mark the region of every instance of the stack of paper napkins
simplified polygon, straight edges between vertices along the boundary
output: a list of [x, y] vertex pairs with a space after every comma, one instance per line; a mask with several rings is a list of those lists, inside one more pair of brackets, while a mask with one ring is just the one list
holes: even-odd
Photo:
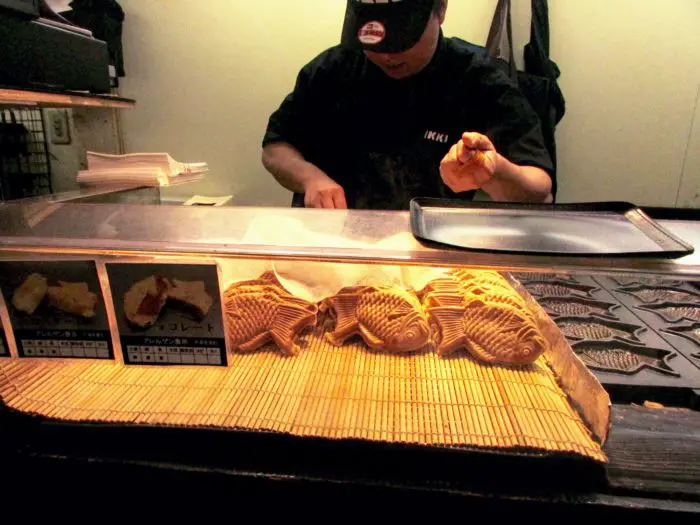
[[150, 186], [165, 186], [198, 178], [208, 171], [208, 165], [204, 163], [185, 163], [177, 162], [168, 153], [138, 153], [122, 155], [114, 155], [91, 152], [87, 152], [88, 169], [78, 172], [77, 183], [88, 185], [103, 185], [138, 184]]

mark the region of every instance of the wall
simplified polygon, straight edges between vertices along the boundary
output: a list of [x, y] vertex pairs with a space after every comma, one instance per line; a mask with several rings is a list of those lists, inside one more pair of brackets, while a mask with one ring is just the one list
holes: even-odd
[[[233, 194], [237, 204], [287, 205], [289, 197], [259, 165], [260, 142], [269, 115], [291, 89], [299, 68], [323, 49], [338, 42], [345, 2], [341, 0], [206, 0], [120, 0], [128, 16], [124, 35], [127, 73], [122, 92], [139, 100], [137, 109], [123, 112], [127, 151], [168, 151], [183, 161], [208, 161], [212, 170], [204, 182], [169, 190], [170, 195]], [[628, 200], [647, 205], [673, 205], [679, 193], [690, 194], [699, 178], [694, 172], [683, 176], [685, 190], [680, 188], [681, 174], [698, 156], [690, 149], [693, 117], [700, 78], [700, 2], [694, 0], [556, 0], [551, 2], [553, 56], [563, 71], [561, 83], [568, 101], [568, 113], [559, 129], [561, 201]], [[484, 43], [496, 0], [451, 0], [444, 33]], [[520, 47], [528, 40], [530, 1], [515, 0], [515, 39]], [[693, 148], [698, 148], [697, 131]]]

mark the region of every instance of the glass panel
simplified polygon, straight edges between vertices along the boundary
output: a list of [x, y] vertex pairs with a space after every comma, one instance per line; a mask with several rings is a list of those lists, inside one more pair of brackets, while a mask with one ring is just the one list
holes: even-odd
[[[689, 278], [700, 278], [700, 253], [671, 261], [640, 258], [617, 259], [584, 257], [507, 255], [431, 249], [418, 243], [410, 232], [410, 221], [408, 212], [366, 211], [337, 211], [281, 208], [213, 208], [174, 206], [136, 206], [132, 205], [56, 203], [42, 201], [30, 203], [12, 203], [0, 205], [0, 243], [5, 250], [43, 251], [53, 253], [133, 254], [140, 252], [179, 254], [205, 254], [233, 257], [255, 257], [356, 262], [413, 264], [559, 272], [637, 272], [661, 274], [681, 274]], [[697, 223], [686, 221], [659, 221], [688, 243], [700, 246], [700, 232]]]

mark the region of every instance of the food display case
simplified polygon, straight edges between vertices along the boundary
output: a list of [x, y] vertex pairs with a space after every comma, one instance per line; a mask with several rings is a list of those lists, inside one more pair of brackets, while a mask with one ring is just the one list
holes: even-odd
[[[679, 259], [578, 257], [483, 253], [428, 247], [412, 237], [408, 212], [225, 208], [78, 203], [57, 199], [0, 204], [0, 316], [5, 332], [0, 354], [0, 431], [14, 453], [12, 463], [30, 458], [43, 466], [52, 459], [142, 469], [147, 465], [179, 465], [177, 476], [229, 474], [237, 479], [291, 480], [343, 486], [415, 489], [423, 495], [457, 493], [481, 500], [496, 491], [517, 507], [523, 501], [561, 501], [560, 494], [578, 494], [576, 503], [587, 508], [627, 509], [629, 502], [606, 499], [640, 484], [621, 471], [632, 436], [615, 432], [640, 416], [629, 403], [669, 404], [682, 410], [688, 421], [694, 421], [700, 378], [700, 250]], [[686, 243], [700, 248], [700, 223], [685, 217], [658, 222]], [[691, 479], [679, 492], [698, 490]], [[649, 458], [658, 453], [650, 443]]]

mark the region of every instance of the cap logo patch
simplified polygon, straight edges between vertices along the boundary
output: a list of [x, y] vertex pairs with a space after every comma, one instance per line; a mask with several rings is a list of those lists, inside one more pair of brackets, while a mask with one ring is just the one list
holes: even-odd
[[384, 25], [378, 21], [371, 21], [362, 26], [358, 33], [358, 39], [362, 44], [373, 45], [381, 43], [386, 38], [386, 31]]

